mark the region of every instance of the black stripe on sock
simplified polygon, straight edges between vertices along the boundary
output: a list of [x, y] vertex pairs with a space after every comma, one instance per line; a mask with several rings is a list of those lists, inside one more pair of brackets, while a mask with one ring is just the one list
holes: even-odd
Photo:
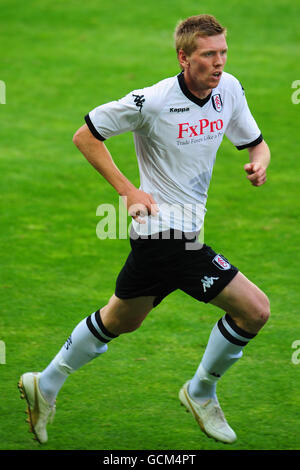
[[226, 329], [223, 324], [222, 319], [220, 319], [217, 324], [219, 329], [221, 333], [227, 340], [233, 344], [240, 346], [245, 346], [249, 343], [241, 341], [230, 334]]
[[86, 320], [87, 327], [88, 327], [90, 331], [97, 339], [103, 343], [107, 343], [111, 340], [109, 340], [100, 335], [93, 325], [91, 320], [91, 316], [89, 316]]
[[103, 324], [102, 320], [101, 319], [100, 313], [100, 309], [95, 312], [95, 318], [98, 325], [100, 329], [103, 333], [104, 334], [112, 339], [117, 337], [119, 335], [115, 335], [108, 331]]
[[231, 318], [229, 314], [228, 315], [226, 312], [225, 319], [230, 326], [236, 333], [245, 338], [251, 339], [255, 337], [257, 335], [249, 333], [237, 326], [233, 319]]

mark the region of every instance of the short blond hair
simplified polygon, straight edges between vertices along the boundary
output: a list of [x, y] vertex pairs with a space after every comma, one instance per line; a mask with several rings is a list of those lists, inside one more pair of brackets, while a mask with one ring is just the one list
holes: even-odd
[[177, 52], [177, 56], [181, 48], [189, 57], [197, 47], [196, 39], [199, 37], [212, 36], [222, 34], [226, 35], [227, 30], [218, 22], [214, 16], [205, 14], [200, 15], [192, 16], [184, 20], [182, 20], [177, 24], [174, 35], [176, 52]]

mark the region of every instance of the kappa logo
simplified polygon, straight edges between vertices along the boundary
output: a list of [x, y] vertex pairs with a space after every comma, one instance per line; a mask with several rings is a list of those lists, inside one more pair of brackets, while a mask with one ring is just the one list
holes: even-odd
[[179, 108], [173, 108], [173, 107], [169, 109], [170, 112], [179, 113], [186, 112], [190, 110], [190, 108], [189, 107]]
[[229, 270], [231, 267], [230, 263], [221, 255], [219, 254], [217, 254], [214, 258], [212, 262], [212, 263], [220, 269], [223, 270]]
[[204, 292], [214, 284], [214, 281], [219, 279], [219, 277], [212, 277], [204, 276], [203, 280], [202, 278], [201, 280], [203, 287]]
[[214, 108], [217, 112], [221, 112], [223, 105], [220, 93], [212, 96], [212, 103]]
[[138, 95], [132, 94], [132, 95], [135, 99], [134, 98], [134, 102], [139, 109], [140, 113], [143, 106], [143, 104], [145, 101], [144, 95]]

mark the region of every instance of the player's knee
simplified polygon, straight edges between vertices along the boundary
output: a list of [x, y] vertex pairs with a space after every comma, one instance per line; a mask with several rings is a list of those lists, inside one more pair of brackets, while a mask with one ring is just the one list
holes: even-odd
[[140, 319], [124, 317], [118, 317], [114, 319], [114, 327], [115, 331], [118, 331], [118, 334], [130, 333], [135, 331], [136, 330], [140, 327], [142, 323], [144, 318]]
[[127, 322], [121, 326], [123, 334], [124, 333], [128, 333], [132, 332], [136, 330], [141, 326], [142, 322], [143, 321], [135, 321], [133, 322]]
[[255, 304], [253, 311], [254, 312], [253, 319], [258, 329], [262, 328], [268, 320], [270, 316], [270, 303], [268, 297], [262, 291], [259, 296], [257, 296]]
[[129, 333], [134, 331], [138, 329], [141, 325], [145, 317], [145, 312], [138, 314], [129, 309], [124, 309], [122, 313], [122, 315], [118, 315], [116, 320], [119, 324], [119, 328], [122, 333]]
[[134, 331], [138, 329], [142, 323], [147, 313], [146, 311], [135, 311], [130, 305], [125, 302], [116, 301], [112, 298], [107, 305], [101, 310], [101, 314], [102, 320], [106, 328], [114, 333], [118, 335], [125, 333], [129, 333]]

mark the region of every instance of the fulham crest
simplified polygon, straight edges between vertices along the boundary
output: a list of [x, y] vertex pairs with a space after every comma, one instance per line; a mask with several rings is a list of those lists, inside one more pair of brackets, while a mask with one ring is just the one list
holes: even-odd
[[218, 254], [217, 254], [212, 261], [212, 263], [216, 266], [221, 270], [229, 270], [231, 267], [230, 263], [222, 255]]
[[212, 96], [212, 103], [214, 108], [217, 112], [221, 112], [223, 105], [220, 93]]

